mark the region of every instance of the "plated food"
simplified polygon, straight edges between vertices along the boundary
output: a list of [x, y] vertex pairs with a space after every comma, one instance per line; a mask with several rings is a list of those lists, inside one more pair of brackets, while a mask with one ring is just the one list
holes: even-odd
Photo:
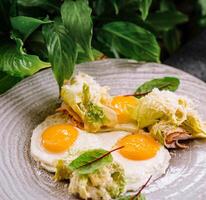
[[185, 97], [177, 95], [173, 92], [155, 88], [143, 94], [139, 91], [138, 95], [111, 96], [108, 91], [108, 88], [100, 86], [93, 78], [86, 74], [80, 73], [64, 84], [61, 91], [62, 104], [55, 114], [49, 116], [39, 125], [34, 129], [31, 141], [31, 156], [44, 168], [48, 171], [55, 173], [56, 181], [67, 180], [69, 193], [76, 195], [83, 199], [120, 199], [128, 191], [137, 191], [151, 176], [150, 183], [164, 174], [169, 165], [170, 157], [169, 149], [174, 148], [188, 148], [184, 141], [193, 139], [206, 137], [206, 130], [205, 125], [195, 110], [194, 106], [192, 101]]

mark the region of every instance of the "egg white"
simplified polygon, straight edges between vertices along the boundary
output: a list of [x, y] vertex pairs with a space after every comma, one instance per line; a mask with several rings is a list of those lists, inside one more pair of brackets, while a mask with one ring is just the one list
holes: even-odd
[[156, 155], [152, 158], [145, 160], [139, 160], [141, 161], [135, 160], [130, 160], [124, 157], [119, 153], [117, 152], [112, 153], [114, 160], [121, 164], [124, 169], [125, 173], [126, 181], [126, 190], [136, 191], [139, 188], [146, 183], [147, 180], [152, 176], [150, 183], [160, 177], [164, 174], [165, 174], [167, 168], [168, 168], [171, 157], [167, 149], [162, 146], [161, 146]]
[[95, 134], [89, 133], [75, 127], [78, 131], [78, 135], [77, 139], [71, 147], [66, 151], [62, 153], [52, 153], [47, 151], [41, 144], [41, 137], [43, 132], [49, 127], [53, 125], [58, 124], [68, 123], [69, 119], [67, 116], [61, 113], [57, 113], [48, 117], [40, 124], [34, 129], [33, 134], [31, 138], [31, 156], [38, 162], [39, 162], [40, 166], [50, 172], [55, 172], [56, 165], [59, 159], [66, 159], [68, 162], [73, 160], [77, 157], [78, 157], [81, 152], [84, 151], [89, 150], [87, 149], [101, 148], [101, 144]]
[[[132, 190], [136, 191], [139, 188], [152, 176], [150, 183], [155, 180], [162, 176], [166, 171], [169, 165], [169, 160], [170, 162], [171, 157], [168, 150], [163, 146], [160, 146], [160, 148], [155, 156], [152, 158], [145, 160], [137, 161], [139, 160], [130, 160], [124, 157], [117, 151], [112, 153], [113, 157], [114, 160], [120, 164], [123, 168], [125, 172], [126, 182], [126, 190]], [[109, 150], [114, 149], [117, 142], [120, 139], [132, 133], [130, 133], [125, 131], [112, 131], [114, 132], [98, 133], [98, 137], [101, 142], [101, 147], [107, 150]]]

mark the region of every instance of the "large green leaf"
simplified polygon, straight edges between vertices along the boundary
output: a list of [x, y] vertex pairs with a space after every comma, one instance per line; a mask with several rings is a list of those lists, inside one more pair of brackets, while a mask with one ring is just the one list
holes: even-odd
[[178, 11], [164, 11], [162, 12], [158, 11], [158, 12], [150, 14], [149, 15], [146, 21], [148, 23], [155, 29], [161, 31], [166, 31], [170, 29], [171, 29], [178, 24], [180, 24], [188, 21], [188, 17], [184, 14]]
[[12, 28], [19, 31], [19, 33], [21, 33], [23, 37], [23, 40], [26, 40], [27, 37], [42, 24], [51, 23], [51, 21], [49, 20], [42, 20], [31, 17], [23, 16], [18, 16], [14, 17], [11, 17], [11, 22]]
[[140, 9], [142, 19], [145, 20], [147, 18], [150, 7], [152, 3], [152, 0], [140, 0], [139, 5], [139, 11]]
[[23, 77], [31, 75], [44, 68], [50, 67], [50, 63], [44, 62], [40, 60], [38, 56], [34, 55], [30, 55], [25, 53], [22, 46], [23, 45], [22, 41], [18, 38], [13, 38], [16, 42], [16, 44], [11, 42], [3, 43], [0, 46], [0, 70], [5, 72], [12, 76]]
[[154, 35], [148, 31], [132, 23], [126, 22], [114, 22], [107, 24], [101, 29], [104, 31], [101, 36], [105, 37], [105, 42], [109, 43], [109, 44], [113, 49], [121, 54], [126, 57], [134, 59], [140, 61], [152, 61], [159, 62], [160, 50], [159, 46]]
[[8, 75], [7, 73], [1, 72], [0, 73], [0, 94], [5, 92], [12, 87], [21, 80], [21, 78]]
[[76, 44], [69, 35], [67, 31], [63, 25], [58, 21], [57, 20], [54, 24], [50, 24], [46, 25], [43, 26], [43, 34], [45, 38], [49, 56], [49, 61], [51, 62], [54, 75], [60, 87], [63, 85], [64, 80], [68, 79], [72, 76], [77, 56], [77, 49]]
[[75, 1], [69, 0], [65, 0], [61, 8], [61, 12], [63, 23], [68, 30], [71, 37], [73, 39], [81, 45], [81, 46], [85, 51], [90, 59], [91, 60], [93, 60], [93, 56], [91, 48], [92, 30], [92, 24], [91, 13], [92, 11], [88, 4], [86, 0], [79, 0]]

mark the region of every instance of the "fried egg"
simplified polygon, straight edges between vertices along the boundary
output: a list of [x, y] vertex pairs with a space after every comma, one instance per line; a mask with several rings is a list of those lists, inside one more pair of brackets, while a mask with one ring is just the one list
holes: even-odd
[[168, 168], [171, 157], [168, 150], [163, 146], [157, 142], [154, 138], [149, 135], [142, 130], [140, 130], [136, 133], [129, 133], [125, 131], [116, 131], [104, 133], [100, 133], [96, 134], [101, 143], [101, 147], [109, 151], [118, 147], [124, 146], [121, 150], [113, 152], [112, 154], [115, 161], [121, 164], [125, 172], [126, 182], [126, 190], [132, 190], [136, 191], [140, 187], [152, 176], [150, 182], [154, 181], [160, 177], [165, 173], [167, 168]]
[[152, 176], [151, 181], [155, 180], [165, 174], [167, 167], [168, 169], [170, 159], [171, 157], [167, 149], [152, 138], [151, 136], [141, 132], [134, 134], [130, 134], [123, 137], [116, 142], [116, 146], [125, 146], [117, 152], [114, 152], [113, 155], [114, 160], [121, 164], [124, 169], [125, 173], [126, 181], [126, 190], [136, 190], [140, 187]]
[[137, 98], [136, 98], [133, 96], [116, 96], [112, 98], [111, 104], [113, 108], [117, 115], [118, 121], [121, 124], [125, 124], [131, 122], [132, 122], [132, 120], [127, 110], [128, 105], [129, 106], [133, 107], [137, 106], [138, 103]]
[[129, 112], [128, 108], [135, 108], [138, 104], [138, 99], [133, 96], [114, 96], [111, 101], [111, 107], [115, 112], [117, 116], [117, 121], [118, 121], [115, 127], [111, 128], [111, 130], [121, 130], [129, 132], [134, 132], [138, 129], [138, 125], [135, 120], [133, 120]]
[[38, 125], [34, 130], [31, 139], [31, 154], [34, 159], [45, 169], [50, 172], [55, 172], [56, 165], [59, 159], [67, 159], [68, 162], [78, 157], [81, 152], [90, 149], [101, 148], [101, 144], [95, 134], [85, 132], [84, 130], [79, 129], [68, 123], [70, 119], [65, 115], [61, 113], [57, 113], [48, 117], [47, 117], [45, 121]]

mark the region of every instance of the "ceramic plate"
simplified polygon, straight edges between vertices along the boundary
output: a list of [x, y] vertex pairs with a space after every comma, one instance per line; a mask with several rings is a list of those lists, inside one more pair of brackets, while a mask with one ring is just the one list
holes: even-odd
[[[33, 129], [48, 115], [53, 113], [57, 105], [58, 93], [58, 88], [50, 70], [45, 70], [23, 81], [8, 92], [0, 97], [0, 199], [5, 200], [59, 200], [76, 199], [68, 195], [66, 183], [55, 183], [52, 179], [53, 175], [39, 168], [30, 155], [30, 140]], [[111, 94], [127, 94], [133, 92], [138, 85], [148, 80], [159, 77], [168, 76], [175, 76], [181, 78], [181, 84], [178, 93], [184, 95], [198, 102], [197, 110], [206, 118], [206, 84], [194, 77], [181, 71], [168, 66], [157, 64], [139, 64], [133, 61], [125, 60], [111, 60], [113, 59], [78, 65], [76, 71], [83, 71], [95, 77], [100, 84], [111, 86]], [[189, 150], [173, 151], [170, 166], [165, 176], [159, 179], [144, 190], [147, 200], [201, 200], [206, 199], [206, 143], [202, 141], [191, 142]]]

